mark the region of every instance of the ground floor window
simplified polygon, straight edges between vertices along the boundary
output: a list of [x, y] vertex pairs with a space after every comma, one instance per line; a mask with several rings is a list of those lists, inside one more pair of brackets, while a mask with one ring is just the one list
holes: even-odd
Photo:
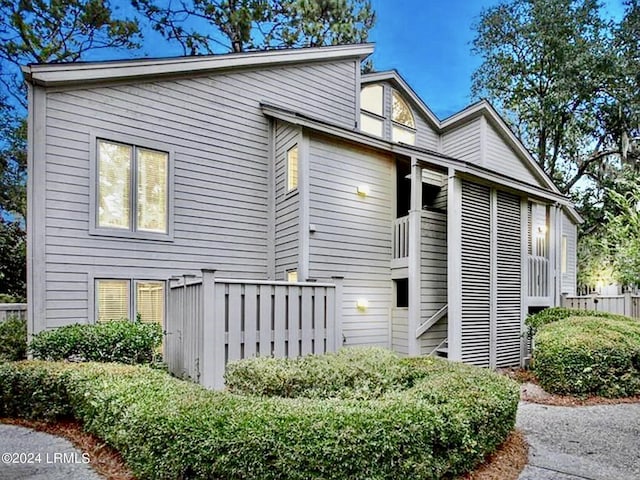
[[142, 322], [164, 324], [165, 306], [165, 282], [152, 280], [122, 279], [97, 279], [95, 288], [96, 296], [96, 318], [98, 322], [123, 319], [135, 319], [139, 318]]

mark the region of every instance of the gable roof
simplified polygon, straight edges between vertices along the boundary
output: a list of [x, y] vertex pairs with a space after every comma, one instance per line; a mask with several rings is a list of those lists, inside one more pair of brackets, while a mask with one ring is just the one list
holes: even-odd
[[440, 129], [440, 121], [437, 117], [422, 100], [396, 70], [391, 70], [385, 71], [364, 74], [361, 77], [361, 84], [375, 83], [383, 81], [388, 81], [394, 84], [400, 90], [401, 90], [405, 97], [410, 99], [413, 104], [417, 107], [419, 112], [426, 118], [431, 125], [437, 129]]
[[43, 86], [67, 85], [81, 83], [116, 81], [151, 76], [165, 76], [207, 72], [239, 68], [252, 68], [264, 66], [274, 66], [317, 61], [327, 61], [343, 59], [363, 59], [372, 53], [374, 49], [373, 44], [348, 45], [260, 51], [188, 57], [158, 58], [148, 58], [128, 60], [47, 64], [31, 64], [22, 67], [25, 80], [31, 83]]
[[[557, 194], [563, 195], [546, 172], [545, 172], [502, 117], [488, 100], [483, 99], [468, 106], [443, 120], [439, 120], [436, 116], [415, 92], [396, 70], [391, 70], [361, 75], [361, 83], [365, 84], [389, 81], [402, 92], [405, 97], [409, 98], [420, 113], [424, 115], [438, 133], [443, 134], [477, 118], [482, 115], [487, 119], [509, 146], [538, 180], [550, 190]], [[568, 215], [577, 223], [582, 223], [583, 219], [572, 206], [565, 206]]]

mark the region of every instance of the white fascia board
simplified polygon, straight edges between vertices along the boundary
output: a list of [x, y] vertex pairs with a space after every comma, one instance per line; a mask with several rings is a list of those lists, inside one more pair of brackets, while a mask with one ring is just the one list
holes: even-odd
[[375, 83], [383, 81], [390, 81], [396, 84], [396, 85], [406, 97], [408, 97], [421, 113], [425, 116], [435, 129], [439, 131], [441, 127], [441, 122], [437, 117], [422, 100], [402, 77], [398, 72], [394, 70], [386, 71], [365, 74], [361, 76], [361, 83], [364, 84]]
[[193, 73], [201, 73], [218, 70], [267, 66], [317, 61], [327, 61], [351, 58], [364, 58], [374, 51], [374, 44], [349, 45], [237, 53], [231, 54], [153, 59], [140, 59], [117, 61], [47, 64], [33, 64], [21, 67], [27, 82], [49, 87], [64, 84], [83, 82], [96, 82], [115, 81], [124, 79]]
[[483, 114], [500, 133], [501, 133], [507, 142], [521, 158], [523, 158], [536, 177], [540, 180], [551, 190], [557, 193], [561, 193], [557, 187], [551, 179], [535, 160], [502, 118], [488, 101], [482, 100], [467, 107], [461, 111], [449, 117], [442, 122], [442, 133], [453, 129]]
[[559, 193], [504, 176], [498, 173], [487, 170], [464, 161], [443, 155], [437, 152], [404, 144], [400, 144], [384, 140], [374, 136], [363, 133], [357, 130], [351, 130], [303, 115], [277, 106], [262, 104], [261, 107], [264, 114], [271, 117], [324, 134], [384, 151], [408, 157], [416, 157], [423, 167], [434, 165], [447, 168], [452, 168], [458, 173], [473, 179], [479, 179], [492, 185], [506, 187], [517, 192], [525, 193], [530, 196], [554, 203], [556, 202], [568, 207], [573, 207], [568, 198]]

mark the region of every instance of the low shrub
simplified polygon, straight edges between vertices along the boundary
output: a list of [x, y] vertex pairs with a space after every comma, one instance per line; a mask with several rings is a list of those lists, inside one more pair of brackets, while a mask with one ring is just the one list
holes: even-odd
[[[341, 364], [351, 358], [353, 368], [361, 373], [362, 379], [336, 374], [318, 359], [315, 368], [332, 376], [331, 395], [311, 386], [309, 398], [300, 389], [296, 398], [209, 391], [145, 366], [27, 362], [0, 365], [0, 416], [22, 416], [34, 418], [72, 416], [81, 421], [86, 429], [119, 450], [126, 462], [140, 479], [210, 478], [247, 479], [437, 479], [456, 475], [472, 468], [504, 440], [514, 425], [518, 399], [518, 388], [513, 382], [488, 371], [431, 358], [405, 360], [377, 351], [370, 365], [358, 365], [359, 360], [368, 361], [362, 352], [347, 352], [323, 361]], [[251, 370], [237, 363], [228, 378], [239, 377], [233, 388], [237, 391], [249, 390], [248, 372], [264, 368], [281, 372], [297, 364], [285, 361], [278, 365], [269, 359], [251, 363]], [[394, 378], [380, 391], [373, 389], [370, 398], [363, 394], [375, 363]], [[281, 387], [275, 372], [268, 383], [274, 382], [271, 391], [291, 392]], [[358, 385], [349, 395], [337, 393], [343, 383]]]
[[612, 318], [588, 316], [584, 317], [570, 317], [558, 322], [550, 323], [540, 328], [535, 338], [535, 348], [533, 354], [533, 369], [542, 387], [551, 393], [575, 395], [579, 396], [596, 395], [607, 397], [620, 397], [640, 394], [640, 323], [626, 317]]
[[606, 312], [591, 310], [582, 310], [563, 307], [550, 307], [527, 317], [525, 324], [529, 327], [531, 335], [535, 335], [538, 329], [543, 326], [548, 324], [573, 317], [593, 317], [615, 319], [625, 321], [634, 321], [633, 319], [620, 315], [613, 314]]
[[120, 320], [93, 324], [77, 324], [65, 326], [49, 331], [44, 331], [34, 336], [28, 348], [35, 358], [54, 361], [63, 360], [106, 362], [117, 362], [130, 364], [149, 363], [154, 360], [154, 353], [161, 343], [162, 339], [162, 330], [160, 325], [135, 321]]
[[0, 361], [14, 361], [26, 359], [27, 349], [27, 328], [26, 321], [14, 316], [12, 316], [4, 321], [0, 322]]

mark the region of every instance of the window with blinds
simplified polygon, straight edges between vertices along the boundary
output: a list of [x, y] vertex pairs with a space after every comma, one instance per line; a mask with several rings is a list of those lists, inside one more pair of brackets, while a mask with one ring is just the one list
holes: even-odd
[[164, 287], [164, 282], [152, 281], [138, 281], [136, 284], [136, 318], [140, 318], [141, 321], [147, 323], [156, 323], [162, 325], [164, 324], [165, 296]]
[[129, 292], [130, 288], [130, 284], [129, 280], [96, 280], [96, 286], [97, 308], [97, 321], [101, 322], [126, 318], [130, 318], [129, 312], [130, 302]]
[[101, 228], [158, 233], [164, 234], [168, 233], [169, 190], [168, 185], [169, 157], [168, 153], [135, 146], [122, 144], [100, 139], [97, 146], [98, 158], [97, 201], [97, 227]]
[[298, 146], [296, 145], [287, 151], [287, 192], [297, 189], [298, 185]]

